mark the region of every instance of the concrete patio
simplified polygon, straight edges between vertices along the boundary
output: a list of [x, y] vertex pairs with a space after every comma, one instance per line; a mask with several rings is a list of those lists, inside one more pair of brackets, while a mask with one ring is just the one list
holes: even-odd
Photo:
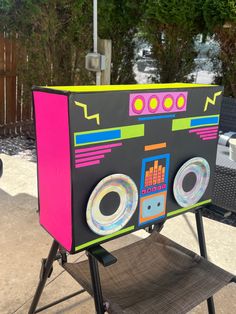
[[[0, 180], [0, 244], [1, 248], [0, 271], [1, 284], [0, 295], [0, 314], [27, 313], [28, 309], [38, 281], [41, 259], [47, 255], [52, 239], [40, 226], [38, 222], [37, 205], [37, 189], [36, 164], [17, 157], [0, 154], [4, 164], [4, 171], [3, 176]], [[236, 274], [236, 229], [230, 226], [204, 218], [205, 230], [209, 259], [222, 268]], [[170, 238], [192, 250], [198, 253], [198, 246], [196, 234], [194, 215], [189, 213], [172, 219], [166, 223], [162, 233]], [[53, 273], [47, 284], [41, 299], [40, 306], [80, 289], [79, 285], [55, 262]], [[92, 298], [86, 293], [85, 293], [43, 312], [46, 313], [79, 313], [88, 314], [95, 313]], [[215, 301], [216, 313], [231, 314], [236, 312], [236, 284], [230, 284], [215, 295]], [[148, 235], [145, 231], [141, 230], [125, 237], [110, 242], [104, 245], [109, 251], [136, 241]], [[190, 312], [197, 314], [207, 313], [206, 301]], [[85, 258], [84, 252], [70, 257], [71, 261]]]

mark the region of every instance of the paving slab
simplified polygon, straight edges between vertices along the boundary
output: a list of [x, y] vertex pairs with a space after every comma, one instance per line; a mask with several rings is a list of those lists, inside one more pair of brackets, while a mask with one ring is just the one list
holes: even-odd
[[[0, 314], [27, 313], [33, 295], [38, 281], [41, 259], [47, 255], [53, 239], [38, 224], [38, 215], [36, 211], [38, 206], [37, 191], [36, 164], [17, 157], [0, 154], [0, 158], [4, 161], [4, 174], [0, 181], [0, 245], [1, 249], [0, 270]], [[205, 218], [204, 222], [209, 259], [216, 264], [236, 275], [236, 228]], [[161, 233], [192, 250], [198, 253], [198, 246], [194, 216], [191, 212], [167, 221]], [[42, 305], [79, 290], [81, 287], [55, 261], [53, 273], [47, 284], [40, 303]], [[50, 313], [86, 314], [95, 313], [92, 299], [86, 292], [43, 312]], [[236, 312], [236, 284], [230, 284], [215, 295], [216, 313], [232, 314]], [[110, 251], [129, 244], [148, 236], [146, 231], [142, 230], [109, 242], [104, 245]], [[194, 314], [207, 313], [206, 301], [190, 312]], [[69, 257], [71, 261], [86, 258], [83, 252]]]

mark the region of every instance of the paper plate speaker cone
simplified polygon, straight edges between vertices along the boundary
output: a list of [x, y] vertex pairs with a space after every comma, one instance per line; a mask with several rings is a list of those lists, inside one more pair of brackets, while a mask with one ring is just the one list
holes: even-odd
[[[197, 203], [201, 199], [205, 192], [207, 188], [209, 182], [210, 176], [210, 167], [206, 159], [200, 157], [196, 157], [191, 159], [184, 163], [178, 171], [176, 175], [174, 180], [173, 191], [176, 201], [181, 207], [188, 207], [193, 205]], [[190, 174], [195, 176], [195, 181], [192, 187], [186, 191], [183, 186], [184, 179]]]
[[[115, 174], [106, 177], [99, 182], [95, 188], [90, 196], [87, 206], [86, 214], [86, 218], [89, 228], [95, 233], [99, 235], [107, 235], [118, 231], [124, 227], [129, 221], [133, 215], [136, 209], [138, 201], [138, 191], [136, 185], [132, 179], [128, 176], [123, 174]], [[110, 204], [111, 214], [104, 214], [101, 207], [101, 203], [104, 198], [109, 193], [114, 193], [118, 194], [119, 198], [119, 204], [117, 209], [112, 208], [112, 204]]]

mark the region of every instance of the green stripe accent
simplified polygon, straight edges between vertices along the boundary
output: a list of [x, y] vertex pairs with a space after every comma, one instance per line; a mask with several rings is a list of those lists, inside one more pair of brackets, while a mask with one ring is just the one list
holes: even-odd
[[180, 119], [176, 119], [172, 120], [172, 131], [174, 131], [188, 129], [190, 128], [191, 118], [184, 118]]
[[[93, 144], [103, 143], [105, 142], [118, 141], [123, 139], [127, 139], [140, 137], [144, 136], [144, 124], [139, 124], [135, 125], [125, 126], [120, 127], [103, 129], [83, 132], [75, 132], [74, 135], [74, 146], [83, 146]], [[103, 141], [89, 142], [80, 144], [76, 144], [76, 135], [99, 133], [100, 132], [111, 131], [113, 130], [120, 130], [121, 132], [121, 137], [117, 139], [101, 140]]]
[[125, 127], [118, 128], [121, 130], [121, 139], [126, 139], [140, 137], [144, 136], [144, 124], [139, 124], [141, 125], [133, 125]]
[[112, 234], [107, 235], [85, 243], [81, 245], [75, 247], [75, 251], [77, 251], [85, 248], [97, 243], [99, 243], [103, 241], [107, 240], [114, 237], [131, 231], [134, 230], [135, 226], [134, 225], [129, 227], [122, 229]]
[[219, 117], [219, 115], [210, 115], [208, 116], [197, 116], [187, 118], [173, 119], [172, 122], [172, 131], [185, 130], [183, 129], [197, 128], [203, 126], [208, 126], [217, 125], [220, 123], [204, 124], [200, 125], [191, 127], [191, 120], [201, 118], [208, 118]]
[[168, 213], [167, 212], [167, 217], [170, 217], [181, 213], [189, 210], [200, 206], [208, 203], [211, 203], [212, 200], [210, 199], [208, 200], [207, 200], [200, 202], [188, 207], [178, 209], [174, 211], [172, 211]]

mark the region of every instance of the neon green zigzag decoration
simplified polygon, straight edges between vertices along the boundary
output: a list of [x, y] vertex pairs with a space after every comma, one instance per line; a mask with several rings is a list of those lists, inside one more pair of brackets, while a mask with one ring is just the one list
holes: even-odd
[[93, 115], [88, 116], [90, 115], [88, 115], [87, 105], [79, 102], [75, 101], [75, 104], [80, 107], [83, 108], [84, 112], [84, 114], [85, 118], [89, 120], [94, 119], [96, 119], [97, 124], [100, 125], [100, 115], [98, 113]]
[[204, 113], [207, 109], [208, 107], [208, 103], [209, 104], [215, 105], [216, 99], [216, 98], [222, 94], [222, 91], [220, 91], [215, 93], [214, 94], [213, 99], [209, 97], [206, 98], [206, 100], [204, 108]]

